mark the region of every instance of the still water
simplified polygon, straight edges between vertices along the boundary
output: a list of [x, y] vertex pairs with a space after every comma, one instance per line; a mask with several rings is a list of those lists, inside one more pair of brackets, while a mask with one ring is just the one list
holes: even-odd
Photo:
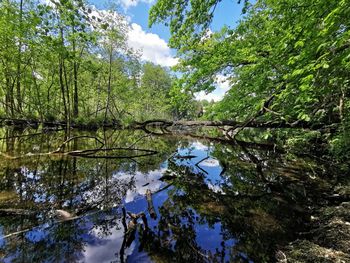
[[152, 136], [139, 131], [128, 131], [122, 130], [65, 134], [61, 131], [15, 130], [11, 128], [1, 128], [0, 134], [0, 262], [269, 262], [274, 261], [274, 254], [279, 248], [297, 237], [308, 218], [308, 205], [325, 186], [325, 182], [316, 175], [324, 172], [322, 165], [312, 160], [301, 159], [252, 145], [240, 145], [180, 136]]

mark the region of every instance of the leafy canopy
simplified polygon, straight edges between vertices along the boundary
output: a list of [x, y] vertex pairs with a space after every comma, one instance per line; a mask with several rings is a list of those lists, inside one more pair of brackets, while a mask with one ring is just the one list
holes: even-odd
[[225, 76], [231, 81], [231, 88], [224, 100], [214, 107], [216, 118], [238, 118], [245, 119], [264, 109], [265, 113], [262, 118], [291, 122], [300, 121], [326, 123], [338, 122], [344, 115], [347, 110], [346, 103], [349, 91], [350, 43], [349, 32], [350, 2], [345, 0], [336, 1], [276, 0], [259, 0], [253, 3], [244, 2], [246, 14], [235, 28], [223, 27], [221, 31], [212, 33], [209, 31], [215, 8], [222, 1], [206, 0], [179, 1], [159, 0], [153, 7], [150, 13], [150, 24], [164, 22], [169, 25], [172, 34], [170, 45], [178, 50], [180, 62], [176, 68], [184, 73], [181, 84], [184, 89], [195, 91], [205, 90], [210, 92], [214, 87], [213, 83], [219, 73]]

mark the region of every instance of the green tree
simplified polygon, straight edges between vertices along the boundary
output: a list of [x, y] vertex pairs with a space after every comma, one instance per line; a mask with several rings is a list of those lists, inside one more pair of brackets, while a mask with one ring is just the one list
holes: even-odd
[[232, 87], [227, 95], [217, 108], [219, 118], [236, 118], [244, 120], [251, 120], [257, 118], [272, 120], [281, 122], [318, 124], [325, 125], [344, 120], [345, 106], [349, 91], [348, 81], [349, 57], [349, 26], [350, 4], [346, 0], [326, 2], [321, 0], [310, 2], [302, 0], [292, 1], [261, 0], [251, 4], [245, 2], [245, 15], [236, 28], [225, 27], [219, 32], [208, 34], [215, 7], [221, 1], [179, 1], [159, 0], [152, 8], [150, 15], [150, 25], [162, 21], [169, 24], [172, 35], [170, 43], [172, 47], [177, 48], [180, 61], [178, 68], [183, 71], [182, 88], [196, 91], [203, 90], [210, 91], [214, 88], [213, 84], [218, 73], [228, 77]]
[[148, 62], [143, 65], [142, 70], [139, 92], [138, 96], [140, 100], [139, 105], [140, 108], [135, 110], [139, 111], [140, 117], [143, 121], [151, 118], [169, 118], [169, 94], [172, 83], [171, 77], [168, 71], [164, 68], [160, 66]]

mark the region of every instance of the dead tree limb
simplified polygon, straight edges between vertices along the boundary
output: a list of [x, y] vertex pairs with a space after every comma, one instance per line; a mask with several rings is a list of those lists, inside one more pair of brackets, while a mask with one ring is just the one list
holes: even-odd
[[196, 167], [206, 174], [208, 174], [208, 172], [199, 166], [200, 163], [210, 158], [209, 156], [208, 156], [204, 158], [199, 161], [195, 164]]
[[150, 215], [152, 219], [157, 219], [157, 215], [154, 208], [152, 199], [152, 195], [151, 190], [147, 189], [146, 193], [146, 197], [148, 205], [148, 210]]
[[81, 136], [77, 136], [71, 137], [69, 138], [60, 145], [56, 151], [57, 152], [62, 152], [62, 148], [71, 141], [75, 139], [86, 138], [94, 139], [101, 144], [100, 149], [105, 145], [103, 141], [98, 138], [94, 136], [82, 135]]
[[[117, 147], [113, 148], [104, 149], [98, 148], [96, 149], [78, 150], [66, 152], [61, 152], [59, 147], [56, 151], [44, 153], [29, 153], [24, 155], [18, 156], [12, 156], [2, 152], [0, 152], [0, 155], [7, 159], [15, 160], [17, 159], [33, 157], [40, 156], [57, 155], [66, 156], [70, 156], [86, 158], [115, 159], [131, 159], [139, 157], [143, 157], [157, 154], [158, 152], [154, 150], [136, 148], [132, 149], [124, 147]], [[142, 154], [128, 155], [118, 156], [120, 155], [95, 155], [99, 152], [104, 152], [117, 151], [115, 150], [136, 151], [143, 152]]]
[[[215, 121], [180, 121], [150, 120], [143, 123], [138, 122], [133, 124], [129, 126], [129, 128], [142, 129], [149, 133], [156, 134], [164, 135], [164, 128], [168, 129], [170, 127], [174, 128], [179, 127], [222, 127], [227, 126], [233, 128], [249, 128], [272, 129], [280, 129], [278, 128], [295, 129], [318, 130], [323, 128], [328, 125], [325, 123], [314, 123], [298, 120], [300, 121], [290, 123], [283, 120], [279, 121], [257, 121], [256, 118], [260, 117], [265, 113], [267, 108], [265, 107], [251, 118], [244, 122], [235, 121], [231, 120]], [[163, 133], [151, 131], [148, 128], [149, 126], [163, 128]], [[165, 130], [168, 132], [170, 130]]]
[[10, 208], [6, 209], [0, 209], [0, 216], [29, 216], [27, 217], [36, 216], [38, 212], [30, 210], [26, 209], [15, 209]]
[[122, 212], [123, 216], [122, 218], [122, 222], [124, 229], [124, 235], [127, 231], [126, 216], [126, 211], [125, 207], [122, 207]]
[[91, 155], [93, 154], [86, 155], [82, 155], [80, 151], [78, 153], [77, 151], [67, 152], [66, 154], [74, 156], [82, 157], [87, 158], [92, 158], [111, 159], [130, 159], [140, 157], [144, 157], [157, 154], [158, 152], [154, 150], [145, 149], [141, 149], [137, 148], [131, 149], [127, 147], [117, 147], [113, 148], [103, 149], [99, 149], [94, 153], [101, 152], [105, 152], [118, 150], [135, 151], [143, 152], [142, 154], [128, 155], [121, 156], [115, 155]]
[[145, 134], [147, 135], [144, 135], [139, 138], [134, 142], [130, 145], [129, 144], [128, 148], [130, 148], [130, 149], [134, 146], [141, 140], [150, 136], [150, 134]]

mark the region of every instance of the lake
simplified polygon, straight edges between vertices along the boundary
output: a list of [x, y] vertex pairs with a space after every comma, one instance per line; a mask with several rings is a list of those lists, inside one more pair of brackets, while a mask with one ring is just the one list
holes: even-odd
[[327, 170], [326, 164], [304, 156], [300, 157], [278, 151], [273, 147], [263, 147], [257, 144], [243, 144], [170, 134], [159, 136], [135, 130], [112, 130], [93, 132], [73, 132], [27, 129], [8, 127], [0, 129], [0, 254], [3, 262], [271, 262], [280, 247], [297, 238], [310, 219], [310, 205], [329, 187], [326, 182]]

